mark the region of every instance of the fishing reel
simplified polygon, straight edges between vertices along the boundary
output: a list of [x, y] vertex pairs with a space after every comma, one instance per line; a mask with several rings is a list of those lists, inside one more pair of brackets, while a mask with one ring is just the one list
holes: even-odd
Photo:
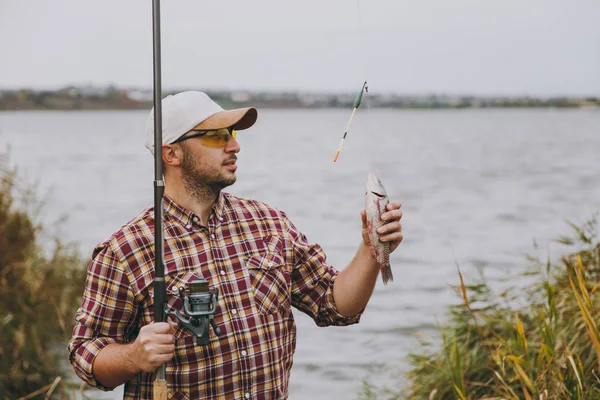
[[212, 327], [216, 335], [220, 335], [220, 329], [215, 322], [214, 317], [218, 295], [218, 288], [213, 292], [209, 291], [209, 286], [207, 281], [203, 279], [197, 279], [190, 282], [188, 291], [183, 286], [179, 288], [179, 296], [183, 303], [183, 311], [185, 315], [176, 310], [170, 311], [165, 303], [165, 314], [176, 317], [184, 326], [195, 334], [198, 345], [207, 345], [209, 342], [209, 325]]

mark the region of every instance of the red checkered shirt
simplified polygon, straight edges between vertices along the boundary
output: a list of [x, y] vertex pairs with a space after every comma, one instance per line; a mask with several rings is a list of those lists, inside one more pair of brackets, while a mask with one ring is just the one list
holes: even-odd
[[[175, 331], [176, 345], [175, 356], [166, 366], [169, 398], [178, 399], [283, 399], [288, 397], [288, 386], [296, 340], [293, 306], [312, 317], [318, 326], [347, 325], [359, 322], [360, 314], [346, 318], [337, 311], [333, 296], [333, 285], [338, 271], [326, 263], [326, 256], [318, 244], [309, 244], [306, 238], [282, 212], [260, 202], [221, 193], [205, 226], [200, 225], [198, 216], [164, 197], [165, 275], [169, 308], [182, 311], [182, 305], [175, 289], [199, 277], [209, 281], [212, 290], [218, 289], [219, 296], [214, 318], [221, 331], [219, 337], [210, 329], [210, 344], [202, 346], [197, 345], [195, 335], [181, 324]], [[76, 323], [68, 348], [70, 361], [78, 375], [87, 383], [102, 390], [113, 390], [95, 380], [92, 369], [95, 358], [104, 347], [112, 343], [129, 343], [135, 340], [140, 328], [153, 322], [154, 234], [154, 207], [144, 211], [96, 248], [90, 265], [81, 306], [76, 313]], [[125, 383], [124, 399], [152, 399], [154, 373], [141, 373]]]

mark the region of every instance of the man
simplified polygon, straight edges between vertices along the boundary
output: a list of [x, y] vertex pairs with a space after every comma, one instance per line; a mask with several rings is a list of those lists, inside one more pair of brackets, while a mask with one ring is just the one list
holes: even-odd
[[[210, 331], [208, 345], [197, 346], [195, 334], [176, 321], [153, 324], [154, 208], [145, 210], [96, 248], [90, 265], [81, 307], [77, 312], [73, 335], [68, 347], [71, 362], [78, 375], [90, 385], [109, 391], [125, 382], [125, 399], [151, 399], [155, 368], [165, 362], [170, 399], [256, 398], [265, 399], [286, 399], [295, 343], [295, 327], [291, 305], [311, 316], [319, 326], [356, 324], [372, 293], [379, 271], [369, 242], [363, 209], [362, 241], [352, 262], [341, 273], [328, 264], [323, 250], [316, 244], [310, 244], [283, 212], [257, 201], [237, 197], [221, 191], [236, 181], [237, 154], [240, 150], [235, 131], [250, 128], [258, 118], [256, 108], [247, 108], [225, 111], [204, 93], [191, 91], [166, 97], [163, 101], [163, 135], [162, 156], [164, 163], [165, 195], [164, 201], [165, 275], [170, 310], [182, 310], [177, 288], [186, 287], [194, 279], [204, 278], [220, 294], [214, 317], [221, 334]], [[390, 242], [392, 251], [402, 242], [400, 204], [392, 201], [383, 217], [391, 222], [381, 227], [381, 240]], [[147, 124], [147, 146], [154, 155], [153, 115], [151, 111]]]

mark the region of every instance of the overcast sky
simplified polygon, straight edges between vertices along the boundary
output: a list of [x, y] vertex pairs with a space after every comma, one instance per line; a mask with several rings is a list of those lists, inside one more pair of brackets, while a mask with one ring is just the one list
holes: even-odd
[[[368, 79], [371, 92], [412, 94], [433, 93], [461, 94], [600, 95], [600, 0], [358, 0], [211, 0], [162, 0], [163, 88], [250, 89], [319, 91], [356, 90]], [[28, 87], [53, 88], [71, 84], [88, 84], [152, 88], [152, 13], [150, 0], [0, 0], [0, 88]]]

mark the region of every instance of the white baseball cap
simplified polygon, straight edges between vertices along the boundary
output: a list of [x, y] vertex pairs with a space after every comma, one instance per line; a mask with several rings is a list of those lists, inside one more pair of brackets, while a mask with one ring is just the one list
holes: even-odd
[[[162, 101], [162, 144], [172, 144], [183, 135], [191, 130], [213, 130], [232, 127], [237, 130], [242, 130], [250, 127], [256, 122], [258, 115], [256, 108], [252, 107], [225, 110], [211, 99], [206, 93], [197, 91], [186, 91], [165, 97]], [[154, 108], [152, 108], [146, 123], [146, 146], [154, 155]]]

